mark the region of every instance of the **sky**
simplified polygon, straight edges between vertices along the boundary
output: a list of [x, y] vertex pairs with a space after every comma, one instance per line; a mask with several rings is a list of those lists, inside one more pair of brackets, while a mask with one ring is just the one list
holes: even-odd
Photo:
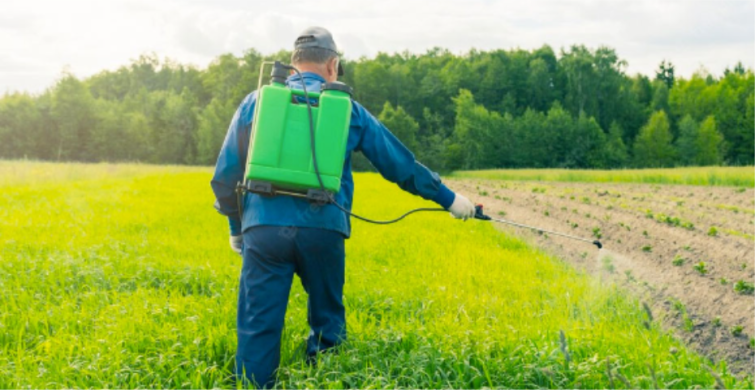
[[362, 1], [332, 0], [307, 1], [173, 0], [2, 0], [0, 16], [0, 93], [18, 91], [40, 93], [55, 83], [65, 70], [81, 78], [106, 70], [114, 70], [147, 53], [204, 69], [217, 55], [230, 52], [239, 55], [251, 47], [265, 54], [291, 48], [298, 33], [309, 26], [317, 25], [329, 29], [346, 58], [372, 57], [379, 52], [424, 52], [431, 47], [444, 47], [460, 55], [473, 48], [481, 50], [518, 48], [532, 50], [548, 44], [557, 52], [574, 44], [583, 44], [590, 48], [605, 46], [615, 49], [620, 58], [627, 61], [626, 73], [652, 76], [662, 60], [672, 61], [678, 76], [688, 77], [703, 67], [716, 76], [739, 61], [751, 69], [755, 61], [755, 0], [672, 1], [668, 0], [527, 0], [510, 1], [476, 0], [455, 1], [449, 0], [420, 1], [400, 0]]

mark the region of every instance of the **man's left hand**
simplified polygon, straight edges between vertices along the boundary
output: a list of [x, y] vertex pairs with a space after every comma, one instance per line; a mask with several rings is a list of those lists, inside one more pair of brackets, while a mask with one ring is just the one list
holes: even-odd
[[235, 252], [240, 255], [242, 255], [243, 247], [243, 237], [244, 236], [240, 235], [235, 236], [231, 235], [230, 238], [230, 243], [231, 249]]

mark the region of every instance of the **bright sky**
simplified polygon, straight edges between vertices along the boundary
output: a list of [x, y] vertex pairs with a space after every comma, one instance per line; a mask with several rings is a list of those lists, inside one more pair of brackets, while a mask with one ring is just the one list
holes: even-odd
[[419, 53], [438, 45], [459, 54], [471, 49], [519, 48], [534, 49], [548, 43], [557, 51], [573, 44], [584, 44], [591, 48], [606, 45], [615, 49], [620, 57], [628, 62], [627, 72], [651, 75], [664, 58], [676, 66], [677, 75], [688, 77], [702, 65], [715, 75], [739, 61], [751, 69], [755, 60], [755, 0], [682, 1], [660, 0], [599, 1], [591, 0], [538, 0], [520, 1], [462, 0], [389, 0], [371, 1], [321, 0], [316, 1], [250, 0], [108, 0], [104, 1], [70, 0], [3, 0], [0, 15], [0, 92], [23, 90], [37, 93], [52, 85], [65, 68], [82, 78], [106, 69], [114, 70], [147, 52], [204, 68], [219, 54], [230, 52], [238, 54], [252, 47], [266, 54], [290, 47], [298, 33], [311, 24], [329, 28], [347, 58], [354, 59], [382, 52], [408, 51]]

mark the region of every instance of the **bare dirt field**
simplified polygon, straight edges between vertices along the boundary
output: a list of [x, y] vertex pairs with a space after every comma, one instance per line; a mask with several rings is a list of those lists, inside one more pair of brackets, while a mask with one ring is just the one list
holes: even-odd
[[724, 358], [733, 370], [752, 372], [755, 353], [751, 344], [755, 331], [755, 303], [750, 286], [755, 276], [755, 240], [755, 193], [752, 188], [682, 186], [672, 185], [536, 182], [465, 179], [447, 179], [449, 187], [484, 205], [489, 216], [592, 239], [599, 238], [605, 247], [600, 251], [590, 244], [500, 224], [501, 229], [521, 237], [599, 278], [622, 285], [635, 293], [649, 308], [654, 316], [689, 345], [714, 361]]

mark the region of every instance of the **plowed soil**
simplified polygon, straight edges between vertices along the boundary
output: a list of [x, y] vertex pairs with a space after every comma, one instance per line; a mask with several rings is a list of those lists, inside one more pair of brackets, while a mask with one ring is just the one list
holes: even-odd
[[647, 185], [642, 184], [556, 183], [452, 179], [446, 182], [453, 189], [484, 205], [489, 216], [591, 239], [599, 238], [605, 248], [601, 250], [587, 243], [497, 223], [501, 229], [523, 238], [601, 279], [619, 284], [636, 294], [640, 300], [648, 305], [655, 318], [690, 346], [714, 361], [725, 359], [733, 371], [752, 374], [755, 354], [750, 344], [755, 332], [755, 301], [751, 292], [734, 290], [738, 281], [752, 283], [755, 278], [755, 218], [755, 192], [750, 188]]

